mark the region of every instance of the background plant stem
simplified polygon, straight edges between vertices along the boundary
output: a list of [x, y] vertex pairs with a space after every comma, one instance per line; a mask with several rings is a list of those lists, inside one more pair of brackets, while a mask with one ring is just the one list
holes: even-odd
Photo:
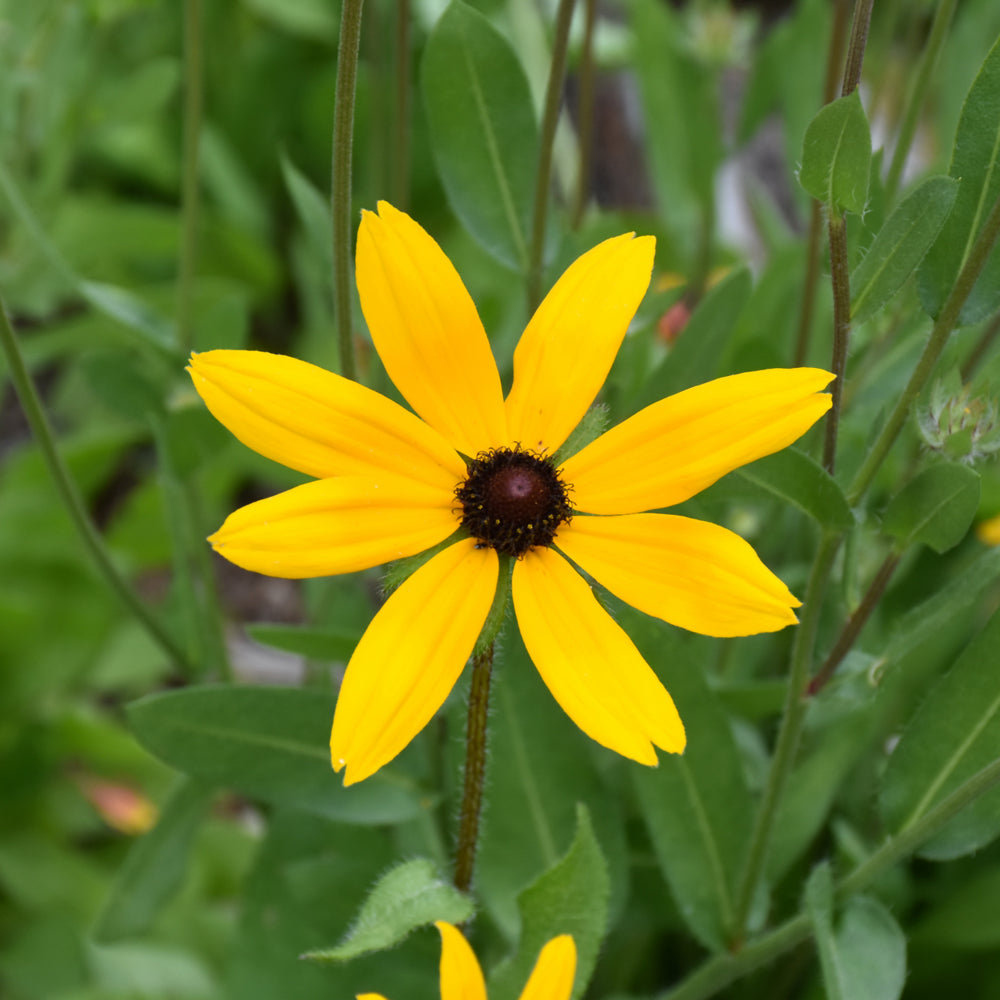
[[572, 227], [575, 231], [580, 226], [589, 197], [592, 171], [594, 132], [595, 82], [595, 71], [593, 53], [593, 38], [596, 15], [596, 0], [585, 0], [585, 23], [578, 80], [579, 94], [579, 122], [578, 129], [579, 165], [572, 220]]
[[541, 285], [548, 206], [551, 183], [551, 167], [555, 134], [560, 110], [565, 73], [569, 32], [576, 0], [560, 0], [556, 18], [552, 55], [541, 128], [532, 225], [532, 236], [529, 254], [527, 281], [529, 315], [534, 313], [541, 299]]
[[333, 138], [331, 205], [333, 239], [335, 315], [337, 325], [341, 374], [350, 379], [357, 379], [353, 340], [351, 272], [351, 178], [354, 112], [363, 0], [343, 0], [338, 49]]
[[7, 361], [10, 376], [29, 424], [60, 496], [95, 566], [108, 585], [170, 659], [188, 674], [193, 672], [192, 665], [179, 645], [139, 599], [115, 565], [57, 448], [51, 424], [25, 365], [16, 336], [8, 318], [5, 305], [0, 301], [0, 343]]
[[487, 648], [473, 657], [473, 672], [468, 704], [465, 769], [454, 877], [454, 884], [460, 891], [467, 891], [471, 888], [477, 845], [485, 776], [487, 729], [490, 687], [495, 645], [491, 642]]
[[194, 287], [197, 268], [198, 236], [200, 214], [199, 147], [203, 113], [203, 44], [201, 0], [184, 0], [184, 104], [181, 197], [181, 238], [178, 267], [177, 332], [179, 349], [185, 354], [190, 350], [193, 340]]
[[831, 386], [832, 405], [826, 417], [823, 464], [825, 468], [832, 476], [835, 470], [837, 440], [850, 332], [850, 283], [845, 216], [830, 211], [828, 226], [834, 314], [833, 344], [831, 370], [836, 377]]
[[395, 63], [395, 97], [393, 121], [394, 142], [392, 176], [393, 204], [402, 211], [408, 211], [409, 202], [410, 141], [410, 0], [397, 0], [396, 10]]

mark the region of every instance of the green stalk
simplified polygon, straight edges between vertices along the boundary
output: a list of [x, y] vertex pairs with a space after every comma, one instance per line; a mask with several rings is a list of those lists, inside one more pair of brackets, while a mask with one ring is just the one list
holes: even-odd
[[837, 439], [851, 326], [850, 319], [850, 281], [845, 216], [835, 213], [831, 205], [828, 226], [834, 313], [833, 344], [831, 370], [836, 377], [831, 387], [832, 404], [826, 419], [823, 464], [826, 471], [833, 475], [835, 470]]
[[846, 97], [856, 89], [860, 82], [863, 60], [868, 34], [874, 0], [858, 0], [855, 10], [841, 94]]
[[551, 182], [551, 167], [555, 134], [559, 116], [566, 65], [569, 33], [575, 0], [560, 0], [557, 12], [549, 77], [547, 86], [541, 131], [533, 215], [532, 233], [527, 276], [528, 304], [529, 314], [533, 314], [541, 299], [541, 283], [547, 216]]
[[395, 75], [396, 90], [393, 120], [394, 143], [392, 188], [395, 207], [406, 212], [409, 202], [410, 139], [410, 0], [398, 0], [396, 12], [396, 28], [395, 51], [396, 60]]
[[138, 598], [113, 562], [102, 537], [90, 517], [85, 504], [56, 446], [54, 433], [36, 389], [25, 365], [16, 336], [8, 318], [4, 304], [0, 300], [0, 343], [7, 361], [10, 376], [25, 414], [62, 501], [95, 566], [108, 585], [170, 659], [188, 673], [192, 672], [192, 666], [179, 645]]
[[593, 38], [596, 15], [596, 0], [585, 0], [585, 23], [579, 77], [579, 125], [578, 130], [579, 164], [572, 222], [572, 229], [579, 229], [588, 200], [592, 170], [595, 96], [595, 72], [593, 52]]
[[354, 112], [363, 0], [344, 0], [342, 7], [337, 67], [333, 138], [331, 204], [333, 243], [333, 276], [341, 374], [350, 379], [357, 379], [352, 326], [352, 293], [350, 277], [351, 243], [351, 178]]
[[805, 692], [808, 681], [823, 595], [829, 574], [842, 536], [826, 534], [822, 539], [813, 564], [803, 604], [802, 618], [796, 633], [781, 725], [763, 796], [756, 816], [744, 869], [735, 905], [731, 937], [736, 946], [742, 941], [750, 908], [765, 867], [774, 822], [798, 746], [806, 707]]
[[465, 893], [471, 888], [478, 838], [479, 825], [485, 781], [487, 727], [490, 689], [495, 644], [491, 642], [485, 649], [473, 656], [473, 673], [468, 706], [464, 783], [454, 877], [454, 885]]
[[[981, 770], [935, 807], [888, 840], [866, 860], [835, 886], [836, 897], [842, 901], [866, 889], [884, 873], [911, 854], [934, 835], [961, 810], [1000, 782], [1000, 759]], [[807, 913], [800, 913], [773, 930], [761, 935], [737, 952], [720, 954], [710, 959], [675, 988], [658, 996], [656, 1000], [704, 1000], [717, 994], [727, 986], [786, 953], [811, 937], [812, 923]]]
[[1000, 311], [988, 323], [961, 368], [961, 378], [964, 383], [969, 381], [991, 348], [1000, 332]]
[[181, 188], [181, 238], [178, 267], [178, 315], [177, 334], [179, 347], [185, 355], [190, 349], [193, 341], [193, 321], [194, 289], [197, 264], [198, 234], [200, 209], [199, 166], [199, 144], [203, 113], [203, 44], [201, 0], [185, 0], [184, 13], [184, 87], [183, 150]]
[[952, 331], [958, 322], [962, 309], [987, 261], [1000, 232], [1000, 198], [998, 198], [969, 253], [938, 317], [917, 366], [848, 492], [848, 503], [855, 505], [869, 486], [905, 423], [911, 406], [931, 376]]
[[937, 8], [927, 42], [915, 72], [907, 95], [900, 129], [886, 181], [885, 191], [886, 205], [891, 206], [895, 200], [905, 163], [915, 135], [918, 119], [930, 81], [936, 68], [939, 55], [956, 6], [956, 0], [941, 0]]

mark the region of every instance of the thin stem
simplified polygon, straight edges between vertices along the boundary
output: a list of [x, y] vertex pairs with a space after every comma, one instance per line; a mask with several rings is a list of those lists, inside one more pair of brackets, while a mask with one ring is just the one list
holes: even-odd
[[831, 387], [832, 404], [826, 420], [823, 465], [831, 475], [835, 472], [837, 439], [850, 330], [850, 284], [845, 217], [831, 209], [828, 225], [834, 312], [834, 330], [831, 369], [836, 378]]
[[203, 113], [203, 24], [201, 0], [184, 0], [184, 104], [181, 194], [181, 237], [178, 266], [178, 311], [177, 336], [180, 349], [185, 353], [191, 349], [193, 339], [194, 291], [197, 261], [200, 207], [199, 164], [199, 146]]
[[[864, 890], [886, 871], [911, 854], [929, 839], [967, 805], [1000, 783], [1000, 760], [996, 760], [972, 777], [922, 817], [910, 824], [894, 837], [890, 838], [864, 862], [834, 887], [838, 900], [844, 900]], [[722, 953], [709, 960], [675, 988], [659, 996], [656, 1000], [707, 1000], [730, 984], [779, 957], [811, 937], [812, 923], [807, 914], [800, 913], [771, 931], [761, 935], [737, 953]]]
[[572, 227], [575, 231], [580, 226], [589, 196], [592, 170], [594, 131], [595, 85], [595, 72], [593, 52], [593, 38], [596, 15], [596, 0], [585, 0], [585, 20], [579, 76], [579, 110], [578, 143], [580, 156], [572, 222]]
[[36, 389], [25, 365], [16, 336], [8, 318], [4, 304], [0, 300], [0, 343], [7, 361], [10, 376], [25, 414], [62, 501], [66, 508], [97, 569], [109, 586], [171, 660], [187, 672], [192, 672], [192, 666], [178, 644], [137, 597], [113, 562], [102, 537], [88, 514], [85, 504], [56, 446], [54, 433]]
[[886, 204], [891, 205], [895, 198], [916, 130], [918, 120], [928, 86], [936, 68], [939, 55], [956, 6], [956, 0], [940, 0], [927, 41], [911, 81], [911, 85], [906, 98], [900, 129], [886, 181], [885, 192]]
[[963, 382], [968, 382], [994, 343], [1000, 330], [1000, 311], [989, 322], [961, 368], [961, 378]]
[[528, 304], [529, 313], [534, 313], [540, 301], [542, 272], [548, 207], [551, 182], [551, 169], [554, 141], [561, 103], [566, 64], [569, 33], [575, 0], [560, 0], [556, 18], [552, 55], [541, 129], [533, 215], [532, 233], [527, 276]]
[[884, 593], [902, 557], [896, 552], [892, 552], [886, 558], [880, 567], [860, 603], [845, 625], [825, 661], [808, 686], [807, 692], [811, 697], [822, 690], [848, 652]]
[[[819, 280], [820, 244], [820, 233], [822, 222], [822, 213], [820, 203], [814, 200], [811, 209], [809, 230], [807, 240], [807, 260], [794, 363], [796, 367], [804, 365], [808, 356], [816, 289]], [[835, 95], [844, 49], [849, 6], [846, 0], [834, 0], [833, 20], [830, 32], [823, 95], [823, 105], [830, 103]]]
[[933, 328], [929, 339], [910, 379], [856, 477], [848, 493], [849, 504], [856, 504], [870, 484], [905, 423], [911, 406], [930, 377], [953, 329], [957, 324], [963, 307], [974, 287], [1000, 232], [1000, 198], [998, 198], [963, 265]]
[[476, 852], [485, 776], [487, 727], [490, 685], [495, 645], [491, 643], [486, 649], [473, 657], [473, 671], [468, 710], [464, 783], [454, 877], [454, 884], [460, 891], [468, 891], [471, 886]]
[[858, 0], [855, 9], [843, 83], [841, 91], [842, 96], [846, 96], [852, 93], [858, 86], [860, 82], [863, 61], [870, 23], [873, 4], [874, 0]]
[[750, 908], [765, 866], [774, 822], [797, 749], [806, 707], [804, 695], [808, 680], [823, 594], [832, 565], [841, 541], [841, 536], [824, 534], [813, 564], [804, 599], [801, 621], [795, 638], [782, 721], [762, 800], [756, 816], [734, 913], [732, 939], [737, 945], [742, 940]]
[[333, 276], [341, 374], [350, 379], [357, 377], [352, 328], [352, 295], [350, 277], [351, 239], [351, 174], [355, 96], [360, 40], [363, 0], [345, 0], [342, 6], [338, 54], [333, 136], [331, 203], [333, 242]]
[[396, 58], [395, 77], [396, 88], [394, 110], [394, 139], [392, 189], [395, 207], [407, 211], [409, 200], [410, 143], [410, 0], [397, 0], [395, 54]]

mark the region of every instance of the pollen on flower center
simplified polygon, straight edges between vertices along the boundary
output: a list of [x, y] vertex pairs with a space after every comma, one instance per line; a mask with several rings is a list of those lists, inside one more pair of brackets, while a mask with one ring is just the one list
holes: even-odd
[[568, 498], [568, 489], [550, 460], [534, 452], [515, 447], [482, 452], [468, 464], [468, 476], [455, 490], [463, 526], [483, 545], [513, 557], [520, 557], [533, 547], [550, 545], [560, 525], [571, 519], [573, 509]]

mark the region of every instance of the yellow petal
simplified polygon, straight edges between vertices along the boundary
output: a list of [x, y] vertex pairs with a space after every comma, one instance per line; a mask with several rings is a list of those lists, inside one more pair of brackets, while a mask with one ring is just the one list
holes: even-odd
[[440, 963], [440, 984], [441, 1000], [487, 1000], [485, 981], [480, 966], [472, 949], [461, 932], [454, 926], [439, 920], [435, 925], [442, 936], [442, 951]]
[[980, 541], [987, 545], [994, 546], [1000, 544], [1000, 516], [995, 516], [977, 524], [975, 532]]
[[577, 954], [573, 938], [568, 935], [561, 935], [548, 942], [542, 950], [519, 1000], [569, 1000], [572, 990], [576, 970]]
[[673, 505], [691, 497], [736, 468], [784, 448], [796, 440], [830, 408], [831, 396], [820, 392], [835, 376], [820, 369], [767, 369], [720, 378], [655, 402], [601, 436], [565, 462], [562, 471], [565, 481], [572, 484], [576, 509], [597, 514], [627, 514]]
[[453, 493], [384, 474], [377, 476], [348, 476], [311, 482], [236, 510], [209, 540], [220, 555], [246, 569], [276, 577], [303, 578], [352, 572], [418, 553], [443, 541], [460, 525], [452, 511], [455, 501]]
[[467, 539], [447, 547], [409, 577], [386, 601], [361, 639], [347, 667], [336, 708], [331, 737], [331, 759], [336, 772], [346, 767], [345, 786], [363, 780], [395, 757], [421, 731], [444, 702], [461, 673], [485, 621], [496, 590], [499, 564], [495, 550], [475, 548], [475, 540]]
[[514, 355], [514, 381], [506, 403], [511, 438], [527, 449], [554, 451], [564, 442], [594, 400], [609, 371], [629, 325], [648, 287], [655, 250], [655, 238], [647, 236], [635, 239], [629, 233], [603, 242], [577, 259], [559, 279], [539, 307], [523, 333]]
[[359, 231], [356, 255], [356, 278], [361, 304], [375, 347], [391, 379], [416, 412], [461, 452], [473, 457], [478, 451], [508, 444], [500, 379], [488, 340], [475, 307], [456, 270], [436, 242], [412, 218], [381, 201], [378, 214], [364, 211]]
[[382, 995], [376, 994], [366, 993], [368, 994], [360, 994], [356, 995], [356, 1000], [387, 1000]]
[[578, 516], [559, 530], [558, 547], [613, 594], [642, 611], [691, 631], [714, 636], [742, 636], [778, 630], [798, 621], [791, 609], [800, 605], [782, 581], [766, 568], [748, 542], [723, 527], [696, 519], [664, 514], [638, 514], [619, 516]]
[[595, 741], [648, 766], [658, 763], [652, 744], [670, 752], [681, 752], [685, 744], [684, 730], [672, 699], [624, 631], [611, 618], [599, 604], [585, 580], [553, 549], [537, 548], [528, 552], [513, 568], [512, 596], [518, 624], [530, 657], [555, 698], [576, 724]]
[[450, 488], [465, 475], [465, 464], [440, 435], [398, 404], [350, 380], [294, 358], [255, 351], [218, 350], [192, 355], [189, 370], [195, 387], [214, 416], [248, 447], [271, 459], [315, 477], [388, 472], [429, 485]]

